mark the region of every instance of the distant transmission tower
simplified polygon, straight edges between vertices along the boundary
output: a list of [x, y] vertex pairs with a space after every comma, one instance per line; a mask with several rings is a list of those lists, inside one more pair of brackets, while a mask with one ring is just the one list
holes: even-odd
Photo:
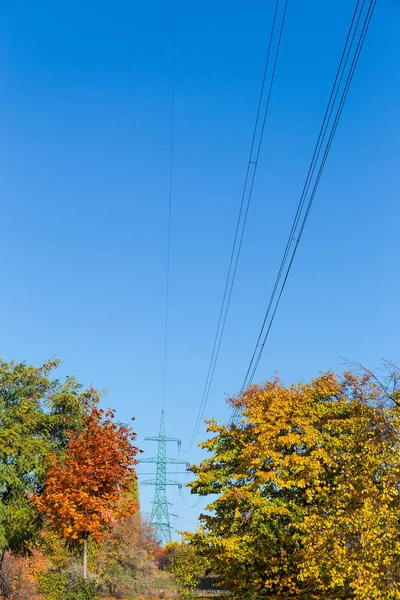
[[159, 543], [167, 543], [171, 541], [171, 530], [166, 489], [166, 485], [173, 485], [182, 486], [178, 481], [167, 480], [167, 474], [166, 472], [167, 464], [184, 464], [188, 466], [187, 461], [166, 457], [166, 450], [167, 442], [175, 442], [180, 445], [181, 439], [166, 436], [165, 431], [164, 411], [162, 411], [160, 424], [159, 435], [151, 437], [146, 437], [145, 440], [158, 442], [158, 446], [157, 457], [146, 458], [139, 461], [142, 463], [156, 463], [156, 478], [143, 481], [143, 485], [155, 485], [155, 492], [150, 522], [154, 529], [156, 538]]

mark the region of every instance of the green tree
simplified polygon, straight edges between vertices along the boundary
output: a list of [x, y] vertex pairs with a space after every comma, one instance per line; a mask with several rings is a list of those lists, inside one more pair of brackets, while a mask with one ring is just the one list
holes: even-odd
[[91, 388], [84, 390], [73, 377], [68, 378], [63, 382], [51, 376], [61, 362], [55, 358], [36, 368], [23, 363], [6, 362], [0, 358], [0, 567], [6, 550], [10, 550], [13, 554], [22, 554], [28, 552], [36, 537], [42, 521], [38, 511], [28, 500], [31, 495], [39, 491], [43, 485], [46, 466], [45, 459], [49, 454], [64, 450], [67, 441], [66, 431], [79, 429], [84, 413], [99, 400], [99, 393]]
[[201, 525], [198, 532], [186, 535], [197, 551], [210, 559], [212, 568], [221, 576], [222, 584], [236, 599], [285, 598], [329, 600], [392, 600], [400, 598], [400, 540], [399, 519], [400, 497], [400, 414], [398, 405], [388, 402], [387, 390], [368, 373], [358, 375], [348, 372], [339, 377], [329, 372], [310, 382], [284, 387], [277, 378], [261, 386], [253, 386], [232, 401], [241, 416], [239, 424], [220, 425], [213, 421], [208, 424], [213, 437], [201, 445], [212, 455], [193, 469], [198, 478], [190, 484], [193, 492], [201, 495], [218, 494], [218, 498], [209, 504], [209, 514], [201, 515]]

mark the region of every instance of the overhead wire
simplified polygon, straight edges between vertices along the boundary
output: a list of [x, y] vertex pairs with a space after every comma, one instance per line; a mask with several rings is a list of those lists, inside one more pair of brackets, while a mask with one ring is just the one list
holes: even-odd
[[[287, 10], [288, 0], [276, 0], [263, 75], [249, 155], [240, 205], [229, 264], [220, 311], [204, 388], [191, 437], [184, 451], [189, 452], [193, 445], [200, 427], [208, 399], [219, 355], [232, 293], [248, 215], [266, 123], [269, 110], [270, 101], [276, 70]], [[268, 86], [266, 92], [267, 77], [272, 60], [272, 67]], [[277, 38], [275, 49], [273, 50], [275, 38]], [[262, 117], [262, 108], [264, 112]]]
[[[179, 517], [181, 509], [182, 499], [182, 486], [186, 484], [180, 481], [178, 486], [174, 486], [172, 504], [175, 508], [176, 512], [175, 523]], [[182, 446], [180, 442], [178, 445], [178, 460], [182, 459], [181, 458], [181, 454]], [[188, 472], [187, 467], [185, 471], [179, 470], [181, 471], [174, 471], [177, 475], [182, 473], [187, 476]]]
[[[317, 141], [310, 164], [286, 246], [254, 350], [241, 388], [242, 392], [252, 383], [257, 369], [288, 279], [299, 244], [304, 231], [330, 150], [364, 43], [376, 4], [376, 0], [370, 0], [367, 11], [363, 10], [367, 0], [358, 0], [355, 8], [346, 40]], [[236, 422], [239, 412], [237, 407], [232, 410], [230, 422]], [[310, 187], [312, 189], [307, 202], [307, 197]], [[322, 160], [318, 160], [323, 149]], [[341, 84], [345, 75], [345, 84]], [[340, 100], [337, 102], [340, 90]], [[363, 14], [365, 19], [360, 20]], [[349, 68], [349, 60], [352, 55]]]
[[197, 507], [205, 497], [204, 496], [200, 496], [197, 501], [193, 504], [189, 504], [185, 498], [184, 491], [185, 490], [181, 490], [183, 502], [186, 507], [192, 509]]
[[174, 142], [175, 124], [175, 104], [176, 60], [177, 30], [177, 15], [178, 11], [177, 2], [179, 0], [174, 0], [173, 35], [172, 72], [171, 114], [170, 119], [170, 142], [169, 165], [168, 210], [167, 239], [167, 253], [166, 276], [165, 303], [165, 316], [164, 339], [163, 374], [162, 399], [162, 409], [165, 409], [166, 385], [167, 364], [168, 350], [168, 345], [169, 305], [170, 271], [171, 237], [172, 203], [173, 181]]

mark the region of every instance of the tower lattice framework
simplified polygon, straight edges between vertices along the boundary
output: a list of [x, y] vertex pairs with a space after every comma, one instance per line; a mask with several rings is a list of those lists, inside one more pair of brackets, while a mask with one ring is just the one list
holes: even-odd
[[167, 543], [171, 541], [171, 528], [167, 496], [167, 486], [182, 486], [179, 482], [167, 479], [167, 464], [184, 464], [188, 466], [187, 462], [183, 460], [167, 457], [166, 451], [168, 442], [174, 442], [180, 445], [181, 439], [166, 436], [165, 425], [164, 411], [162, 411], [158, 436], [146, 437], [145, 440], [150, 441], [156, 441], [158, 444], [157, 457], [144, 458], [139, 461], [142, 463], [151, 463], [156, 464], [156, 478], [143, 481], [143, 485], [155, 485], [155, 492], [150, 521], [155, 533], [156, 540], [160, 543]]

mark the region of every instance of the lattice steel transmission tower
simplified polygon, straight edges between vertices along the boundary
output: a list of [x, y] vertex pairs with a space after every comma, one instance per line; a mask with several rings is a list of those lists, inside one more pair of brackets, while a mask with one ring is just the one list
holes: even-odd
[[156, 538], [159, 543], [167, 543], [171, 541], [171, 529], [168, 506], [166, 490], [166, 486], [181, 485], [181, 483], [167, 479], [167, 474], [166, 470], [167, 464], [184, 464], [188, 467], [190, 464], [183, 460], [167, 457], [166, 452], [167, 442], [175, 442], [180, 445], [181, 439], [166, 436], [165, 427], [164, 410], [161, 414], [160, 428], [158, 436], [146, 437], [145, 440], [150, 441], [158, 441], [158, 446], [157, 457], [140, 459], [141, 463], [156, 463], [156, 478], [143, 481], [143, 485], [155, 485], [155, 492], [150, 522], [154, 529]]

